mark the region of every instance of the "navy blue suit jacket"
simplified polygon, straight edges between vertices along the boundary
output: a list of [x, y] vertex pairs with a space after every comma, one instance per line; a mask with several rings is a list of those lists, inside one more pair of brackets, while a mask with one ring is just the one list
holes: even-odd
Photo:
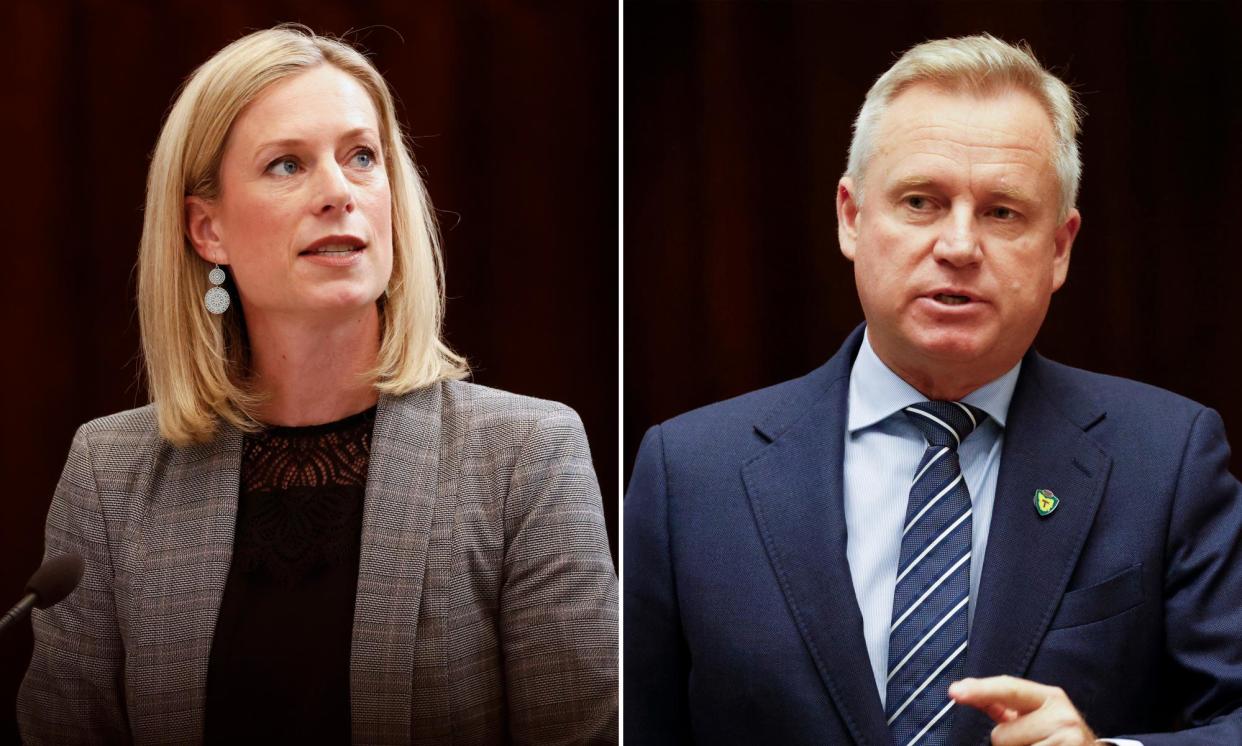
[[[1026, 355], [1009, 413], [991, 528], [968, 650], [967, 676], [1008, 674], [1062, 687], [1100, 736], [1137, 736], [1148, 746], [1165, 743], [1242, 745], [1242, 489], [1228, 470], [1229, 448], [1216, 412], [1154, 387], [1058, 365], [1032, 352]], [[842, 467], [849, 374], [861, 340], [861, 327], [828, 363], [805, 377], [679, 416], [646, 433], [624, 505], [625, 734], [627, 742], [887, 744], [885, 720], [864, 644], [862, 623], [846, 557]], [[986, 744], [993, 723], [971, 708], [958, 708], [952, 730], [953, 744]], [[1049, 488], [1062, 500], [1055, 512], [1041, 519], [1032, 502], [1038, 488]]]

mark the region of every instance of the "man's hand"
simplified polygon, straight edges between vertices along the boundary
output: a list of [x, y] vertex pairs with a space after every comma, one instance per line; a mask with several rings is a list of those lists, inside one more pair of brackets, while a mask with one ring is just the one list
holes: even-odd
[[969, 678], [953, 683], [949, 688], [949, 695], [958, 705], [969, 705], [985, 712], [998, 724], [992, 731], [991, 740], [993, 746], [1028, 746], [1032, 744], [1054, 744], [1068, 746], [1081, 746], [1096, 743], [1096, 737], [1062, 689], [1008, 676], [997, 676], [978, 679]]

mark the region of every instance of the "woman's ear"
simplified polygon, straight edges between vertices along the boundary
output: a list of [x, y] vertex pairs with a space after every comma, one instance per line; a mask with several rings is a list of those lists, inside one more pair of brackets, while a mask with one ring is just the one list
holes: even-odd
[[185, 200], [185, 216], [186, 234], [196, 251], [204, 260], [217, 264], [229, 264], [228, 252], [224, 247], [216, 219], [215, 204], [198, 196], [187, 196]]

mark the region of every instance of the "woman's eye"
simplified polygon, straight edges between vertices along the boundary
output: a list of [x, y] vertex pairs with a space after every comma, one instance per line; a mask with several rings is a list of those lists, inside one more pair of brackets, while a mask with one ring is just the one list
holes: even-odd
[[268, 172], [281, 176], [290, 176], [297, 173], [298, 167], [297, 161], [290, 157], [284, 157], [272, 162], [268, 167]]
[[354, 154], [353, 161], [357, 166], [368, 169], [372, 167], [375, 163], [375, 154], [370, 148], [362, 148]]

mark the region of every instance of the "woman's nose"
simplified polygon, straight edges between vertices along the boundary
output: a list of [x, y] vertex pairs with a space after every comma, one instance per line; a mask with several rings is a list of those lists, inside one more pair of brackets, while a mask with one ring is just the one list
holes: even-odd
[[322, 169], [318, 179], [320, 191], [315, 201], [315, 212], [320, 214], [329, 212], [335, 209], [348, 213], [354, 210], [353, 190], [341, 167], [333, 160]]

